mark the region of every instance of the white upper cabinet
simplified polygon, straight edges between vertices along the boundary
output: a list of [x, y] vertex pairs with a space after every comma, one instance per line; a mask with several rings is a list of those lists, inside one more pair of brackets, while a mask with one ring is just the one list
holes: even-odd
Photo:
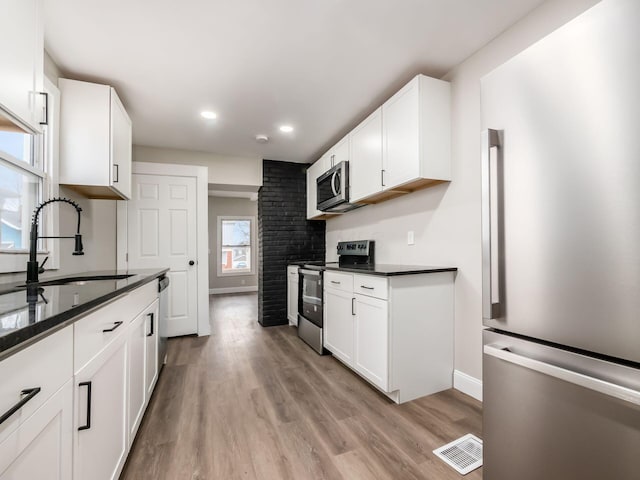
[[307, 220], [318, 219], [325, 219], [337, 214], [334, 214], [317, 210], [317, 186], [316, 181], [318, 177], [334, 166], [343, 161], [348, 161], [350, 154], [350, 136], [348, 135], [341, 140], [328, 151], [319, 159], [308, 168], [307, 173]]
[[325, 160], [325, 171], [333, 167], [343, 161], [349, 161], [350, 153], [350, 137], [351, 136], [347, 135], [329, 150], [322, 158], [329, 160]]
[[317, 210], [317, 186], [316, 181], [317, 177], [323, 173], [324, 171], [322, 162], [318, 161], [308, 167], [306, 174], [307, 178], [307, 183], [306, 187], [307, 193], [307, 220], [317, 219], [323, 216], [324, 212]]
[[385, 192], [397, 189], [399, 193], [411, 191], [444, 181], [451, 181], [450, 160], [450, 83], [419, 74], [386, 102], [382, 105], [382, 143], [383, 147], [382, 166], [382, 188]]
[[39, 93], [43, 91], [44, 67], [44, 54], [42, 0], [3, 0], [0, 22], [0, 106], [31, 130], [39, 132], [41, 128], [40, 122], [45, 121], [43, 111], [43, 96]]
[[131, 177], [132, 143], [131, 122], [115, 90], [109, 86], [60, 78], [59, 87], [61, 92], [60, 171], [59, 175], [60, 183], [68, 186], [89, 198], [122, 199], [129, 199], [131, 195]]
[[351, 202], [356, 202], [382, 191], [381, 177], [382, 173], [382, 107], [375, 111], [351, 132], [351, 148], [349, 170], [350, 191], [349, 196]]
[[308, 201], [308, 219], [327, 218], [315, 209], [315, 180], [317, 176], [342, 161], [349, 161], [349, 203], [375, 203], [446, 181], [451, 181], [450, 152], [450, 83], [419, 74], [361, 123], [314, 164], [313, 176], [308, 173], [308, 193], [313, 189], [314, 202]]

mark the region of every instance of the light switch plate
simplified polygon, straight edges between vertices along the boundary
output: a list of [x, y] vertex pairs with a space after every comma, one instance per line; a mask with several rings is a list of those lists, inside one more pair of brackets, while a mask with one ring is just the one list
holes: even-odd
[[414, 231], [408, 231], [407, 240], [408, 245], [413, 245], [415, 244]]

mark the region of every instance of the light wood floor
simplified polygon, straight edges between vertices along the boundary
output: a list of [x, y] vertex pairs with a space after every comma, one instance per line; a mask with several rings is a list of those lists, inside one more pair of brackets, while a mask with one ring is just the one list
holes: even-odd
[[167, 364], [163, 371], [121, 478], [128, 479], [219, 479], [302, 480], [333, 479], [357, 480], [386, 479], [481, 479], [481, 469], [463, 477], [432, 455], [432, 450], [469, 432], [481, 437], [481, 403], [453, 389], [401, 405], [395, 405], [330, 356], [319, 356], [297, 338], [295, 329], [286, 326], [263, 328], [257, 323], [257, 295], [214, 296], [211, 303], [213, 334], [204, 338], [188, 337], [170, 340]]

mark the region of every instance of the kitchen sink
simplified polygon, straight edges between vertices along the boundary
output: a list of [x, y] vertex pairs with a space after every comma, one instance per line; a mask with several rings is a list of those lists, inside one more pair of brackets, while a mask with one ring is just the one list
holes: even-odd
[[38, 282], [38, 286], [48, 286], [71, 285], [84, 285], [90, 282], [110, 280], [119, 280], [131, 277], [134, 274], [120, 274], [118, 275], [105, 275], [83, 276], [70, 277], [46, 281]]
[[[83, 276], [78, 276], [42, 281], [35, 284], [39, 287], [52, 286], [79, 285], [85, 285], [92, 282], [99, 281], [119, 280], [131, 277], [134, 274], [119, 274], [117, 275], [105, 275]], [[23, 284], [16, 288], [23, 289], [27, 288], [27, 284]]]
[[[133, 274], [117, 274], [115, 275], [103, 275], [81, 276], [70, 276], [68, 277], [42, 281], [32, 284], [35, 287], [60, 286], [80, 286], [89, 284], [93, 282], [102, 281], [110, 281], [126, 279], [135, 275]], [[0, 287], [0, 294], [4, 294], [21, 291], [27, 289], [28, 285], [26, 284], [10, 286], [7, 288]]]

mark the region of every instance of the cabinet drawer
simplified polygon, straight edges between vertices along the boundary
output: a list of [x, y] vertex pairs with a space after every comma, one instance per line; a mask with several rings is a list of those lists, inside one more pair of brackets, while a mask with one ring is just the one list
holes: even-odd
[[74, 324], [74, 372], [78, 372], [84, 365], [127, 329], [127, 325], [142, 311], [157, 298], [157, 282], [153, 281], [123, 296], [91, 313]]
[[359, 275], [355, 274], [353, 280], [353, 291], [359, 294], [382, 299], [388, 299], [388, 283], [387, 278], [370, 275]]
[[325, 287], [330, 288], [341, 290], [347, 292], [353, 292], [353, 274], [339, 273], [335, 272], [325, 271], [324, 278], [324, 283]]
[[0, 443], [12, 432], [27, 419], [73, 376], [73, 330], [70, 326], [41, 340], [29, 347], [0, 362], [0, 415], [4, 415], [8, 411], [22, 399], [21, 392], [27, 389], [41, 389], [17, 411], [0, 425]]

